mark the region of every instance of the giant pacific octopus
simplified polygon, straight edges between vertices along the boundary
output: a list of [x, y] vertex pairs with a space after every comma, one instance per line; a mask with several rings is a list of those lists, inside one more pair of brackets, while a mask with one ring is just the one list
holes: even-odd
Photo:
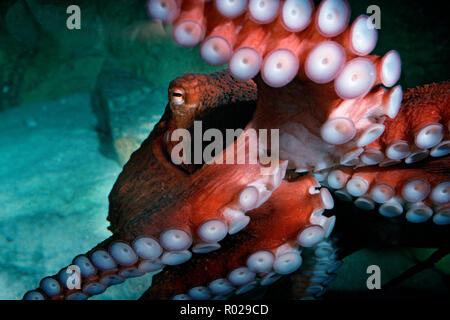
[[[200, 53], [206, 62], [216, 65], [229, 64], [227, 70], [212, 74], [185, 74], [170, 83], [168, 95], [169, 102], [161, 120], [124, 167], [109, 196], [110, 206], [108, 218], [113, 235], [88, 252], [74, 258], [73, 263], [82, 272], [79, 289], [70, 285], [71, 274], [65, 267], [55, 275], [42, 279], [39, 288], [25, 293], [25, 299], [85, 299], [129, 278], [160, 270], [153, 278], [151, 286], [142, 299], [222, 299], [257, 292], [267, 296], [282, 284], [286, 298], [316, 298], [324, 294], [344, 256], [353, 250], [372, 243], [439, 246], [448, 242], [448, 225], [450, 221], [450, 132], [450, 83], [432, 84], [408, 90], [404, 93], [396, 83], [400, 77], [401, 63], [398, 52], [391, 50], [382, 57], [370, 55], [377, 42], [377, 31], [369, 26], [367, 16], [361, 15], [348, 27], [350, 12], [348, 4], [340, 0], [325, 0], [315, 7], [310, 0], [221, 0], [217, 1], [181, 0], [150, 0], [148, 9], [152, 17], [166, 23], [173, 23], [173, 36], [180, 45], [192, 48], [200, 43]], [[279, 129], [279, 162], [271, 166], [260, 162], [237, 164], [222, 164], [213, 162], [173, 164], [170, 153], [176, 145], [170, 135], [178, 128], [193, 132], [194, 121], [202, 121], [204, 128], [217, 128], [223, 132], [229, 128], [244, 128], [243, 132], [213, 156], [224, 159], [230, 151], [247, 151], [245, 161], [252, 157], [251, 139], [245, 134], [252, 129]], [[338, 198], [348, 202], [359, 210], [335, 211], [342, 224], [332, 233], [337, 217], [329, 215], [335, 203], [330, 191]], [[258, 142], [258, 150], [265, 148], [268, 154], [274, 151], [271, 144]]]

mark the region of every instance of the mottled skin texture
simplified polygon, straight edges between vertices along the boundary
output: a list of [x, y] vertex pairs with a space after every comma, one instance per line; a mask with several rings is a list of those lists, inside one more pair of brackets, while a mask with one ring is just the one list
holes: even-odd
[[[89, 251], [87, 256], [98, 249], [106, 250], [112, 241], [120, 239], [131, 244], [138, 236], [150, 236], [157, 239], [161, 232], [170, 228], [179, 228], [189, 231], [196, 241], [195, 229], [205, 221], [214, 218], [222, 218], [219, 208], [235, 199], [244, 186], [260, 176], [260, 165], [229, 165], [205, 164], [190, 170], [172, 165], [167, 151], [171, 148], [165, 139], [167, 131], [177, 127], [190, 128], [193, 119], [204, 119], [214, 115], [220, 108], [245, 108], [253, 112], [256, 87], [252, 81], [245, 82], [237, 81], [224, 72], [212, 75], [191, 75], [183, 76], [172, 82], [169, 89], [169, 103], [161, 120], [147, 139], [126, 164], [110, 194], [110, 209], [108, 218], [113, 236]], [[192, 286], [203, 285], [208, 281], [223, 277], [234, 268], [244, 264], [247, 256], [258, 249], [274, 250], [283, 243], [294, 241], [298, 231], [310, 225], [309, 218], [313, 210], [324, 207], [318, 193], [311, 194], [310, 189], [320, 187], [311, 175], [304, 176], [289, 172], [282, 184], [262, 206], [249, 212], [252, 222], [238, 234], [227, 237], [218, 251], [206, 254], [195, 254], [190, 261], [175, 267], [168, 267], [154, 278], [154, 284], [142, 298], [155, 299], [170, 299], [173, 295], [185, 292]], [[404, 220], [392, 220], [376, 215], [376, 221], [366, 224], [367, 214], [355, 214], [350, 223], [345, 222], [350, 213], [337, 211], [338, 220], [343, 215], [337, 234], [342, 257], [361, 246], [377, 243], [388, 245], [406, 245], [439, 247], [446, 235], [447, 227], [426, 224], [423, 234], [420, 224], [412, 226]], [[396, 122], [405, 118], [402, 112], [411, 112], [425, 105], [441, 105], [447, 103], [448, 84], [432, 85], [432, 92], [441, 92], [437, 95], [427, 95], [428, 91], [422, 88], [414, 89], [408, 93], [410, 107], [401, 109], [398, 119], [391, 121], [389, 126], [400, 125]], [[418, 174], [424, 173], [438, 175], [440, 180], [449, 178], [449, 156], [435, 160], [425, 160], [412, 166], [400, 165], [396, 167], [367, 169], [381, 172], [391, 170], [414, 170]], [[295, 274], [283, 281], [293, 281], [292, 291], [285, 292], [287, 298], [297, 298], [305, 294], [295, 284], [298, 279], [305, 279], [303, 275]], [[184, 92], [184, 107], [174, 106], [172, 102], [173, 92], [181, 88]], [[103, 274], [114, 273], [127, 268], [119, 267], [117, 269], [100, 272], [83, 282], [97, 281]], [[359, 238], [355, 239], [354, 227], [367, 230], [366, 234], [359, 233]], [[248, 126], [252, 126], [258, 120], [257, 116], [260, 111], [256, 111]], [[426, 93], [426, 99], [422, 99], [422, 95], [414, 92]], [[271, 91], [266, 87], [264, 93], [270, 95]], [[64, 290], [65, 295], [73, 291]], [[64, 298], [63, 294], [53, 298]], [[393, 232], [385, 233], [390, 227]], [[301, 100], [301, 94], [294, 97]]]
[[395, 140], [402, 139], [412, 143], [414, 140], [414, 136], [407, 136], [405, 133], [409, 131], [416, 132], [427, 123], [438, 122], [447, 123], [450, 119], [450, 110], [449, 106], [450, 96], [450, 83], [447, 82], [439, 84], [432, 84], [407, 90], [404, 94], [401, 111], [395, 119], [386, 119], [386, 131], [381, 138], [380, 142], [386, 145]]

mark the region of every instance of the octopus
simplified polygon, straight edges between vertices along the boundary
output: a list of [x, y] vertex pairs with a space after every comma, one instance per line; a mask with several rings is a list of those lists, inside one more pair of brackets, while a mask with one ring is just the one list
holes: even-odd
[[[397, 85], [401, 72], [401, 58], [395, 49], [382, 56], [370, 55], [377, 43], [377, 30], [370, 27], [370, 17], [361, 15], [349, 25], [350, 9], [345, 0], [325, 0], [316, 6], [309, 0], [229, 0], [211, 1], [189, 0], [150, 0], [148, 8], [152, 18], [173, 25], [173, 38], [184, 47], [200, 46], [200, 54], [207, 63], [215, 65], [228, 64], [228, 69], [212, 74], [184, 74], [170, 83], [167, 106], [161, 120], [124, 167], [109, 196], [109, 219], [112, 236], [85, 253], [75, 257], [72, 263], [54, 275], [43, 278], [38, 288], [27, 292], [24, 299], [86, 299], [130, 278], [158, 271], [141, 299], [229, 299], [249, 296], [313, 299], [323, 296], [346, 255], [362, 247], [375, 243], [403, 245], [431, 244], [434, 248], [448, 242], [448, 226], [450, 222], [450, 83], [432, 84], [406, 90]], [[199, 121], [205, 129], [215, 129], [223, 133], [230, 129], [240, 129], [232, 141], [212, 153], [209, 161], [174, 163], [172, 154], [179, 152], [176, 131], [196, 135], [194, 128]], [[278, 131], [278, 141], [251, 140], [251, 132]], [[279, 158], [273, 163], [264, 162], [260, 150]], [[334, 212], [334, 196], [342, 202], [345, 209]], [[180, 152], [184, 160], [192, 160], [191, 149]], [[236, 160], [238, 154], [244, 154], [244, 162], [224, 160]], [[206, 150], [207, 144], [199, 144], [200, 152]], [[340, 226], [333, 230], [340, 218]]]

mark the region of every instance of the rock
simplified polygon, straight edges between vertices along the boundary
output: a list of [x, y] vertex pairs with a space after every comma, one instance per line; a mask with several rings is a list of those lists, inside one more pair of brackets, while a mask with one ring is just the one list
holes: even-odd
[[128, 160], [132, 152], [136, 150], [143, 141], [147, 138], [154, 126], [159, 120], [163, 112], [167, 100], [166, 95], [167, 89], [158, 87], [147, 80], [136, 76], [130, 72], [124, 71], [114, 67], [105, 67], [101, 72], [98, 78], [96, 86], [91, 95], [92, 105], [97, 116], [99, 130], [108, 136], [105, 143], [110, 143], [115, 153], [116, 160], [122, 165]]
[[27, 46], [32, 47], [36, 46], [38, 39], [38, 32], [36, 24], [34, 21], [33, 17], [30, 13], [26, 4], [25, 0], [19, 0], [12, 5], [8, 10], [6, 14], [5, 19], [6, 28], [10, 35], [16, 40]]

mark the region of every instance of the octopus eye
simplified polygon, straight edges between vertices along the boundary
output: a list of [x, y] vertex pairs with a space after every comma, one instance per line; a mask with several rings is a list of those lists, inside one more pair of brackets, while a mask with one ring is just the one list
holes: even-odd
[[184, 91], [181, 89], [174, 89], [171, 93], [171, 100], [172, 104], [178, 106], [184, 104]]

